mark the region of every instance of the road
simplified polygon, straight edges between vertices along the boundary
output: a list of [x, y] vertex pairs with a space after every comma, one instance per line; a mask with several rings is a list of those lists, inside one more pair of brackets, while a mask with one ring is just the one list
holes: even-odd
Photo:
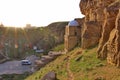
[[13, 60], [15, 61], [8, 61], [4, 63], [0, 64], [0, 75], [5, 74], [23, 74], [25, 72], [31, 72], [32, 68], [34, 65], [34, 61], [38, 59], [39, 59], [39, 58], [33, 55], [29, 56], [25, 58], [29, 60], [32, 62], [32, 65], [21, 65], [21, 61]]

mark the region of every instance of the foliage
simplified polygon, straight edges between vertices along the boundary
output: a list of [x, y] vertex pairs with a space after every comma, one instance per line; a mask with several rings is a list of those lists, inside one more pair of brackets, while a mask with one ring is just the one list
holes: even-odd
[[64, 49], [64, 44], [61, 44], [57, 46], [52, 49], [54, 51], [63, 51]]

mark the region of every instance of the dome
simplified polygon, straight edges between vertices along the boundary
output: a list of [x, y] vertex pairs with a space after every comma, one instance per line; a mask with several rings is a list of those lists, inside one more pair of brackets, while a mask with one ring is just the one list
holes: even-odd
[[79, 26], [79, 23], [75, 20], [71, 20], [73, 21], [70, 21], [68, 25], [71, 26]]

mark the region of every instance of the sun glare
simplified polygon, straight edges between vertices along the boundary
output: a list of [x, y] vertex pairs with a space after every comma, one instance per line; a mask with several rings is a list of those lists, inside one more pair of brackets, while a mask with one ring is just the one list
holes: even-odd
[[83, 16], [80, 14], [79, 5], [80, 0], [51, 0], [53, 1], [49, 0], [0, 0], [0, 11], [1, 9], [0, 14], [0, 22], [7, 26], [18, 27], [25, 27], [27, 23], [28, 24], [31, 24], [33, 26], [37, 26], [37, 27], [41, 26], [45, 26], [53, 22], [60, 21], [69, 21], [75, 18], [79, 18]]

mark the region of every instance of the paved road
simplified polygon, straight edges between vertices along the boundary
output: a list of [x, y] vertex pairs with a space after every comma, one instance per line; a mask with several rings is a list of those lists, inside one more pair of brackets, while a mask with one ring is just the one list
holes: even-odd
[[0, 75], [5, 74], [23, 74], [25, 72], [31, 72], [32, 68], [34, 64], [34, 61], [38, 59], [39, 59], [39, 58], [33, 55], [29, 56], [25, 58], [29, 60], [32, 62], [32, 65], [21, 65], [21, 61], [10, 61], [0, 64]]

